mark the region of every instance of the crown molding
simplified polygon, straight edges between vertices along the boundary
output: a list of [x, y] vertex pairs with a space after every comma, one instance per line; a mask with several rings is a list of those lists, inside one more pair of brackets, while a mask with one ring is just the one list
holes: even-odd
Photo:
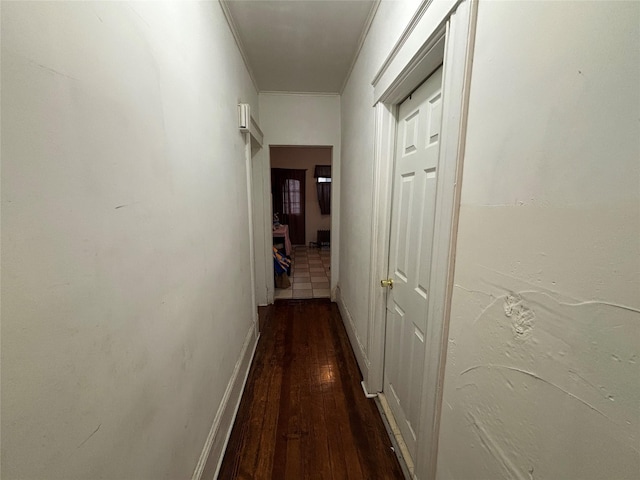
[[417, 25], [418, 25], [424, 14], [433, 0], [423, 0], [419, 6], [408, 24], [398, 40], [385, 60], [373, 79], [372, 84], [375, 85], [383, 74], [387, 69], [404, 45]]
[[259, 95], [288, 96], [328, 96], [332, 97], [336, 96], [340, 96], [340, 92], [304, 92], [282, 91], [259, 91]]
[[422, 61], [425, 57], [433, 60], [436, 56], [430, 54], [432, 50], [445, 50], [444, 37], [449, 19], [463, 0], [423, 0], [400, 37], [374, 77], [371, 83], [374, 88], [374, 104], [379, 101], [397, 103], [401, 98], [395, 98], [403, 92], [407, 95], [411, 92], [404, 92], [404, 88], [411, 84], [415, 87], [415, 80], [419, 77], [425, 78], [439, 65], [429, 65]]
[[260, 93], [256, 79], [249, 62], [242, 42], [239, 33], [238, 29], [234, 21], [228, 6], [229, 0], [218, 0], [230, 30], [234, 38], [237, 47], [240, 53], [253, 84], [256, 92]]
[[372, 5], [359, 39], [358, 46], [356, 50], [352, 60], [349, 68], [340, 89], [340, 94], [343, 93], [350, 78], [358, 58], [365, 42], [367, 36], [369, 32], [378, 9], [380, 4], [381, 0], [376, 0]]

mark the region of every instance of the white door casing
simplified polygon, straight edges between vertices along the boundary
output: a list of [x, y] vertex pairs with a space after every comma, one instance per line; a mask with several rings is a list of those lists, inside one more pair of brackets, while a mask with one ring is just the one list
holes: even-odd
[[[385, 388], [383, 375], [386, 351], [386, 308], [389, 291], [380, 287], [380, 280], [389, 276], [389, 242], [393, 161], [396, 145], [401, 140], [396, 131], [398, 106], [439, 64], [443, 64], [442, 109], [442, 123], [440, 138], [439, 172], [436, 179], [436, 203], [430, 284], [426, 331], [424, 337], [426, 352], [423, 362], [423, 370], [416, 449], [415, 465], [407, 465], [411, 470], [411, 478], [418, 479], [436, 478], [436, 466], [442, 385], [445, 363], [449, 313], [455, 260], [455, 245], [466, 132], [467, 110], [478, 4], [478, 0], [424, 0], [405, 31], [373, 80], [376, 117], [374, 160], [374, 184], [372, 199], [372, 234], [376, 242], [371, 246], [370, 329], [361, 367], [363, 371], [365, 392], [380, 392]], [[381, 395], [381, 404], [388, 403], [388, 395]]]
[[421, 414], [421, 396], [424, 373], [425, 341], [429, 296], [436, 193], [436, 179], [438, 172], [439, 144], [442, 113], [442, 67], [440, 67], [399, 107], [396, 156], [394, 173], [389, 260], [389, 273], [394, 283], [387, 297], [387, 322], [385, 346], [384, 392], [411, 456], [415, 460], [417, 435]]

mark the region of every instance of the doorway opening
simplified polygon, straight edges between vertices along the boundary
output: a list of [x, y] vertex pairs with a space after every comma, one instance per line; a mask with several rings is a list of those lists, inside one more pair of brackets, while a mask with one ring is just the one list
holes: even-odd
[[274, 299], [331, 298], [331, 188], [332, 146], [270, 146], [271, 196], [273, 218], [273, 271], [275, 287]]

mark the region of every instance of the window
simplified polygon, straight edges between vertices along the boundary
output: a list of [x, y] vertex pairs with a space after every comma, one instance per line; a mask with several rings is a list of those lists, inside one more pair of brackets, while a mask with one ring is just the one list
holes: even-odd
[[286, 179], [283, 186], [283, 214], [301, 214], [301, 202], [300, 181], [292, 179]]
[[316, 180], [318, 199], [322, 216], [323, 215], [330, 215], [331, 183], [331, 165], [316, 165], [314, 175]]

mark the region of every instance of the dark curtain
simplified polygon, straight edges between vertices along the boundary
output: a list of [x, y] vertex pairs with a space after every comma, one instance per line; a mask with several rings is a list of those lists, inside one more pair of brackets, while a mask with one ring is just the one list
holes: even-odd
[[317, 192], [321, 213], [323, 215], [329, 215], [331, 212], [331, 183], [317, 183]]
[[325, 178], [331, 178], [331, 165], [316, 165], [315, 167], [314, 174], [314, 178], [324, 177]]
[[[318, 182], [316, 179], [317, 194], [321, 212], [322, 215], [329, 215], [331, 212], [331, 182]], [[331, 178], [331, 165], [316, 165], [314, 175], [315, 179], [322, 178]]]
[[306, 170], [271, 168], [272, 182], [272, 190], [273, 212], [279, 216], [280, 223], [289, 226], [289, 234], [292, 245], [305, 245], [305, 182]]

